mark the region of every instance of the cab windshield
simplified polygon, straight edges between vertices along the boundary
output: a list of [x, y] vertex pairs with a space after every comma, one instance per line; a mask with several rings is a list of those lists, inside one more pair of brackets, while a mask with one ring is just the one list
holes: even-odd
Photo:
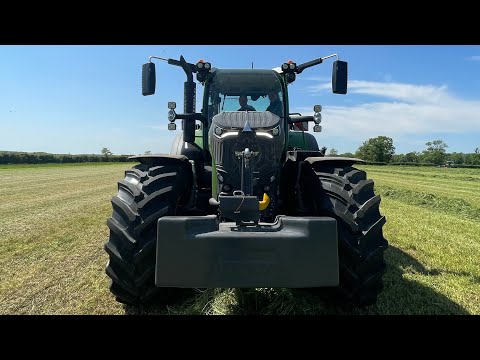
[[283, 107], [284, 97], [280, 81], [276, 73], [271, 70], [217, 70], [214, 74], [209, 83], [208, 90], [208, 106], [206, 116], [210, 123], [213, 116], [222, 112], [241, 111], [247, 110], [263, 112], [268, 110], [279, 116], [283, 116]]

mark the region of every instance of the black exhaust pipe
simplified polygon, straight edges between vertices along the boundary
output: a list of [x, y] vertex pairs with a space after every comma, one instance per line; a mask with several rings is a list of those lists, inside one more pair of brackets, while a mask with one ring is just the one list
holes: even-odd
[[[180, 62], [183, 69], [186, 74], [187, 80], [184, 84], [184, 114], [190, 114], [195, 113], [196, 85], [196, 84], [193, 80], [193, 72], [190, 64], [186, 62], [182, 55], [180, 57]], [[183, 137], [184, 141], [190, 143], [194, 143], [195, 139], [195, 121], [191, 120], [182, 120], [183, 124]]]

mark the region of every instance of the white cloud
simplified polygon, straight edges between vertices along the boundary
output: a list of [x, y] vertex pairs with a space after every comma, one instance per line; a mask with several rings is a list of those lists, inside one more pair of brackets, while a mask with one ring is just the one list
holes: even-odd
[[476, 55], [475, 56], [471, 56], [466, 58], [466, 60], [473, 61], [480, 61], [480, 56]]
[[[379, 82], [356, 80], [351, 80], [348, 84], [348, 92], [351, 94], [364, 94], [404, 101], [408, 103], [437, 103], [448, 98], [447, 90], [447, 86], [445, 85], [438, 87], [431, 85], [419, 85], [388, 82]], [[330, 82], [314, 85], [307, 88], [310, 92], [316, 92], [331, 89], [331, 83]]]
[[328, 81], [332, 79], [327, 76], [307, 76], [305, 77], [299, 77], [297, 80], [297, 81], [301, 80], [310, 81]]
[[[356, 80], [351, 80], [349, 84], [349, 93], [352, 98], [355, 94], [372, 95], [374, 101], [351, 106], [329, 106], [325, 104], [323, 108], [323, 128], [328, 135], [339, 136], [348, 136], [353, 140], [364, 140], [368, 138], [383, 135], [396, 138], [435, 133], [471, 133], [480, 132], [480, 101], [472, 101], [459, 99], [448, 92], [446, 85], [439, 86], [376, 82]], [[321, 83], [307, 88], [312, 92], [331, 91], [331, 83]], [[305, 114], [312, 114], [311, 108], [299, 108], [292, 110]]]

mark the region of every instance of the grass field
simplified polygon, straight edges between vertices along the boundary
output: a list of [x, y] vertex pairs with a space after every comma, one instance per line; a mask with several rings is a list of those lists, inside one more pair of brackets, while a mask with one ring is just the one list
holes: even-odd
[[108, 236], [106, 220], [111, 214], [110, 198], [116, 193], [116, 182], [123, 177], [123, 171], [133, 164], [90, 164], [7, 166], [0, 166], [0, 314], [480, 314], [480, 170], [416, 167], [358, 166], [367, 171], [368, 177], [374, 179], [376, 192], [382, 196], [381, 211], [388, 219], [383, 231], [390, 245], [385, 254], [388, 267], [384, 280], [385, 288], [375, 305], [362, 309], [351, 307], [333, 307], [301, 291], [284, 289], [255, 289], [238, 291], [233, 289], [209, 289], [172, 305], [143, 308], [128, 307], [116, 302], [108, 290], [108, 279], [104, 271], [108, 256], [102, 248]]

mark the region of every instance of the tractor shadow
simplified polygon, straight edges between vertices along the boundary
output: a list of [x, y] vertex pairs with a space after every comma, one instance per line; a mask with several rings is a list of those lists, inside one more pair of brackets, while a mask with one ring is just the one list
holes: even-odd
[[[186, 293], [175, 302], [168, 304], [157, 304], [146, 307], [124, 306], [125, 314], [146, 315], [196, 315], [215, 314], [238, 315], [364, 315], [467, 315], [468, 311], [445, 296], [415, 281], [410, 280], [405, 277], [405, 273], [414, 273], [433, 277], [452, 272], [439, 269], [428, 269], [413, 257], [398, 248], [390, 245], [384, 254], [387, 265], [387, 271], [383, 278], [384, 288], [379, 296], [376, 304], [362, 308], [351, 305], [341, 305], [335, 304], [328, 300], [329, 291], [315, 295], [302, 289], [272, 288], [250, 289], [214, 289], [196, 290], [192, 292]], [[469, 274], [455, 274], [461, 276], [469, 276]], [[480, 279], [476, 278], [471, 281], [480, 282]]]
[[[469, 314], [467, 310], [447, 297], [417, 282], [405, 278], [404, 273], [416, 273], [426, 276], [435, 276], [453, 272], [439, 269], [428, 270], [417, 260], [400, 249], [390, 245], [385, 253], [385, 258], [387, 265], [387, 271], [383, 278], [384, 288], [379, 296], [376, 304], [362, 308], [351, 305], [334, 305], [328, 301], [328, 292], [323, 296], [315, 296], [303, 290], [298, 289], [247, 289], [237, 290], [237, 304], [230, 307], [230, 314], [269, 314], [286, 315], [305, 314], [364, 315], [465, 315]], [[454, 273], [460, 276], [469, 276], [469, 274]], [[472, 281], [480, 282], [480, 279], [476, 278]]]

